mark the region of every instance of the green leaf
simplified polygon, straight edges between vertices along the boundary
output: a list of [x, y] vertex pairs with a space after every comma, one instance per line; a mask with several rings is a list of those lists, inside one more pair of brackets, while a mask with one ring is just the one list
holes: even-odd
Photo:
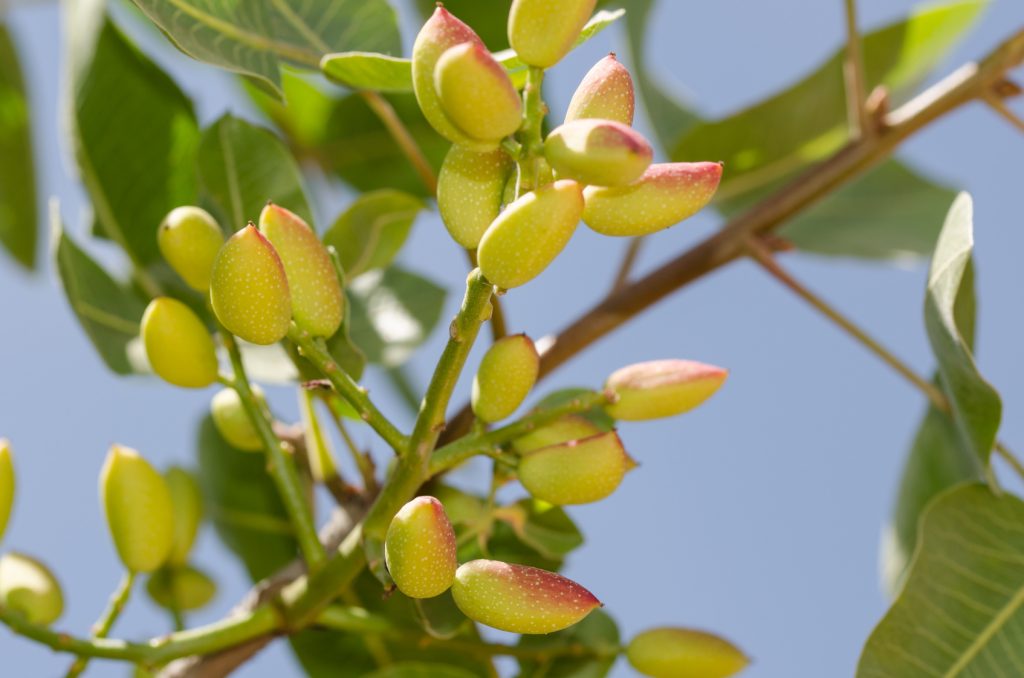
[[930, 505], [921, 523], [921, 537], [903, 592], [867, 640], [857, 671], [858, 678], [913, 678], [931, 676], [1024, 676], [1024, 652], [1020, 651], [1024, 630], [1024, 502], [1006, 493], [997, 497], [981, 484], [968, 484], [945, 492]]
[[[842, 65], [845, 54], [840, 50], [821, 67], [788, 89], [726, 119], [695, 126], [669, 147], [674, 160], [703, 160], [724, 161], [726, 169], [717, 198], [727, 200], [768, 185], [838, 150], [849, 138]], [[922, 6], [905, 20], [866, 34], [862, 40], [866, 82], [869, 89], [881, 84], [887, 86], [895, 99], [912, 90], [958, 41], [986, 4], [985, 0], [958, 0]]]
[[185, 53], [199, 60], [255, 78], [265, 88], [277, 95], [281, 93], [280, 64], [284, 62], [315, 69], [325, 53], [340, 51], [372, 51], [397, 53], [401, 48], [395, 12], [385, 0], [247, 0], [243, 2], [223, 2], [216, 0], [134, 0], [135, 4]]
[[411, 67], [411, 61], [404, 58], [369, 52], [344, 52], [326, 55], [321, 64], [324, 75], [331, 80], [354, 90], [370, 90], [384, 92], [409, 92], [413, 90]]
[[386, 667], [368, 674], [366, 678], [476, 678], [477, 674], [463, 668], [436, 663], [416, 662], [407, 662]]
[[51, 216], [55, 265], [67, 298], [72, 310], [108, 368], [121, 375], [135, 372], [135, 366], [129, 355], [129, 346], [138, 338], [141, 318], [145, 309], [145, 303], [132, 289], [115, 280], [68, 237], [62, 227], [58, 208], [54, 204]]
[[363, 350], [369, 362], [389, 366], [396, 366], [406, 361], [414, 350], [425, 341], [439, 320], [445, 297], [444, 289], [418, 275], [396, 267], [371, 271], [350, 282], [348, 289], [350, 304], [352, 309], [350, 335], [353, 342]]
[[158, 225], [171, 208], [196, 201], [195, 155], [200, 137], [190, 101], [164, 72], [135, 48], [115, 26], [101, 14], [89, 14], [92, 3], [73, 3], [68, 24], [70, 33], [67, 56], [73, 96], [69, 97], [75, 155], [102, 233], [120, 245], [137, 265], [145, 265], [160, 259], [155, 236]]
[[206, 415], [198, 426], [197, 447], [200, 483], [204, 494], [204, 504], [221, 540], [242, 562], [253, 581], [264, 578], [293, 560], [297, 556], [296, 544], [288, 517], [271, 478], [266, 471], [264, 454], [240, 451], [232, 447], [220, 436], [210, 416]]
[[256, 221], [267, 200], [272, 201], [298, 214], [313, 225], [312, 214], [303, 190], [300, 171], [294, 159], [288, 150], [272, 132], [229, 114], [222, 117], [203, 133], [199, 151], [199, 171], [202, 187], [223, 227], [232, 233], [241, 228], [250, 220]]
[[[511, 0], [489, 0], [485, 3], [478, 0], [446, 0], [444, 5], [447, 10], [471, 27], [484, 42], [491, 51], [508, 48], [507, 26]], [[436, 0], [416, 0], [416, 6], [423, 23], [432, 15], [436, 7]]]
[[937, 244], [928, 278], [925, 308], [925, 323], [930, 344], [937, 360], [940, 379], [952, 407], [955, 421], [963, 441], [983, 465], [987, 465], [1000, 423], [1002, 406], [998, 393], [979, 373], [972, 354], [973, 327], [964, 334], [958, 325], [955, 306], [965, 280], [969, 281], [973, 243], [973, 205], [969, 194], [961, 193], [950, 209]]
[[544, 557], [553, 560], [561, 560], [572, 551], [582, 545], [584, 540], [576, 525], [563, 509], [532, 498], [528, 498], [496, 510], [494, 517], [509, 524], [520, 541]]
[[406, 240], [416, 216], [426, 206], [421, 199], [400, 191], [383, 189], [359, 196], [337, 219], [323, 237], [323, 242], [336, 248], [347, 278], [352, 279], [367, 271], [387, 267], [393, 260]]
[[37, 214], [34, 161], [32, 151], [29, 103], [16, 50], [6, 26], [0, 22], [0, 158], [4, 158], [0, 166], [0, 242], [16, 261], [28, 269], [34, 269], [37, 243]]
[[620, 637], [616, 622], [603, 610], [595, 610], [579, 623], [563, 631], [547, 635], [523, 635], [519, 643], [520, 647], [538, 650], [552, 650], [577, 644], [591, 651], [596, 656], [584, 657], [564, 656], [542, 662], [531, 659], [520, 659], [521, 678], [602, 678], [609, 673], [619, 653]]

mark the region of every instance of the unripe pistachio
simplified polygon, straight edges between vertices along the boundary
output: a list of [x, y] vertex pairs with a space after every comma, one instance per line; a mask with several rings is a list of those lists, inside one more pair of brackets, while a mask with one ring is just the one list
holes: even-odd
[[509, 12], [508, 35], [510, 44], [522, 61], [535, 67], [548, 68], [561, 60], [572, 48], [582, 29], [594, 11], [596, 0], [562, 0], [556, 3], [549, 0], [514, 0]]
[[212, 216], [201, 208], [193, 206], [184, 206], [173, 209], [165, 218], [158, 228], [157, 240], [159, 248], [164, 258], [175, 272], [191, 287], [199, 292], [206, 293], [209, 287], [213, 264], [217, 254], [224, 241], [224, 236], [220, 227]]
[[[225, 388], [214, 395], [211, 401], [210, 411], [215, 427], [225, 441], [238, 450], [253, 452], [263, 450], [263, 442], [253, 425], [236, 391], [232, 388]], [[265, 396], [261, 388], [255, 384], [251, 384], [251, 390], [262, 408], [266, 406]]]
[[579, 415], [569, 415], [539, 428], [515, 440], [512, 445], [519, 454], [524, 455], [537, 449], [592, 437], [603, 432], [595, 423]]
[[635, 107], [634, 85], [629, 71], [618, 61], [613, 53], [600, 60], [586, 75], [577, 88], [569, 104], [565, 118], [565, 123], [580, 119], [595, 118], [616, 121], [626, 125], [632, 125]]
[[221, 249], [215, 261], [210, 289], [210, 296], [213, 310], [226, 329], [241, 338], [254, 344], [267, 345], [275, 343], [286, 335], [291, 321], [292, 307], [288, 282], [282, 261], [271, 243], [251, 224], [231, 236]]
[[261, 232], [273, 246], [283, 264], [291, 297], [292, 313], [297, 325], [314, 336], [329, 337], [335, 333], [342, 322], [344, 297], [334, 266], [326, 249], [310, 226], [299, 216], [282, 207], [268, 203], [261, 212], [259, 226]]
[[156, 470], [134, 450], [114, 444], [110, 449], [100, 477], [100, 497], [112, 537], [122, 563], [132, 572], [150, 572], [160, 567], [167, 559], [173, 546], [175, 525], [172, 501], [166, 482]]
[[197, 568], [187, 565], [177, 567], [165, 567], [153, 573], [147, 581], [146, 589], [152, 600], [165, 609], [184, 611], [200, 609], [209, 603], [216, 593], [216, 584], [210, 577]]
[[608, 414], [618, 420], [635, 421], [671, 417], [694, 409], [705, 401], [718, 390], [728, 375], [728, 370], [690, 360], [667, 359], [639, 363], [618, 369], [608, 379], [605, 385], [606, 390], [614, 394], [616, 401], [605, 408]]
[[628, 185], [615, 187], [588, 187], [584, 193], [586, 204], [582, 220], [594, 231], [609, 236], [641, 236], [653, 233], [673, 225], [693, 215], [705, 206], [712, 198], [721, 178], [722, 166], [717, 163], [701, 162], [697, 163], [671, 163], [651, 165], [640, 178]]
[[394, 517], [387, 531], [385, 543], [385, 558], [389, 572], [399, 590], [411, 598], [429, 598], [439, 595], [451, 587], [457, 566], [455, 533], [442, 505], [435, 497], [420, 496], [407, 503]]
[[11, 514], [16, 486], [16, 479], [13, 466], [13, 462], [9, 442], [5, 439], [0, 439], [0, 540], [2, 538]]
[[458, 128], [445, 113], [435, 86], [434, 72], [439, 59], [449, 48], [468, 42], [482, 44], [481, 40], [470, 27], [455, 17], [442, 6], [438, 6], [431, 17], [422, 27], [413, 45], [411, 61], [414, 93], [421, 110], [427, 120], [436, 131], [453, 143], [480, 151], [495, 149], [496, 141], [482, 141], [474, 139]]
[[476, 249], [484, 233], [501, 211], [504, 187], [514, 164], [509, 155], [500, 148], [486, 152], [479, 152], [454, 144], [447, 153], [438, 177], [437, 196], [438, 208], [444, 224], [452, 238], [460, 245], [468, 249]]
[[655, 678], [726, 678], [739, 672], [748, 665], [749, 659], [736, 647], [720, 637], [700, 631], [677, 628], [656, 628], [641, 633], [632, 639], [626, 650], [628, 661], [641, 674]]
[[581, 186], [573, 180], [560, 180], [522, 196], [503, 211], [486, 231], [478, 247], [478, 262], [482, 273], [493, 284], [506, 289], [522, 285], [539, 275], [559, 254], [571, 238], [582, 213], [583, 204]]
[[49, 626], [61, 616], [63, 609], [63, 597], [59, 583], [47, 567], [38, 560], [25, 555], [11, 552], [0, 556], [0, 607], [24, 616], [29, 623], [42, 626]]
[[544, 148], [545, 157], [560, 177], [574, 179], [585, 184], [600, 186], [622, 186], [637, 180], [650, 165], [653, 157], [653, 149], [643, 136], [625, 124], [609, 120], [583, 119], [564, 124], [551, 132], [545, 141]]
[[483, 44], [477, 41], [470, 41], [451, 47], [442, 54], [435, 67], [434, 74], [434, 85], [446, 117], [463, 132], [474, 139], [495, 143], [518, 130], [522, 120], [522, 104], [518, 93], [503, 66], [497, 62]]
[[556, 505], [584, 504], [601, 500], [613, 493], [633, 463], [614, 430], [582, 439], [541, 448], [522, 456], [518, 468], [518, 475], [521, 483], [534, 497]]
[[564, 629], [580, 621], [601, 604], [591, 593], [578, 584], [555, 573], [537, 568], [491, 560], [474, 560], [459, 566], [452, 591], [456, 605], [470, 619], [497, 629], [522, 634], [546, 634]]
[[184, 303], [169, 297], [157, 297], [150, 302], [141, 320], [141, 335], [147, 358], [154, 373], [173, 385], [190, 388], [202, 388], [214, 383], [218, 377], [218, 363], [214, 343], [209, 331], [197, 315]]
[[490, 347], [482, 359], [473, 383], [471, 404], [474, 413], [480, 420], [490, 423], [498, 421], [512, 414], [526, 398], [536, 381], [539, 373], [540, 359], [533, 341], [524, 334], [502, 337]]
[[197, 534], [203, 515], [202, 495], [198, 482], [192, 473], [179, 467], [171, 467], [163, 474], [170, 495], [174, 516], [173, 544], [166, 563], [171, 566], [180, 566], [186, 563]]

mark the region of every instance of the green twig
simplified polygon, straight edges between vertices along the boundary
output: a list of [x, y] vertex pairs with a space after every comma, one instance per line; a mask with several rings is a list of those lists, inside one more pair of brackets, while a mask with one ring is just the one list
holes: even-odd
[[[113, 625], [123, 610], [130, 596], [135, 579], [135, 572], [126, 572], [109, 600], [107, 607], [93, 626], [92, 635], [93, 639], [103, 639], [108, 636]], [[66, 678], [74, 678], [84, 671], [88, 663], [88, 657], [80, 656], [74, 661], [66, 674]]]
[[303, 496], [303, 489], [295, 468], [286, 455], [281, 442], [274, 433], [271, 421], [252, 391], [234, 335], [221, 327], [221, 335], [235, 372], [230, 386], [235, 390], [246, 412], [264, 447], [268, 472], [273, 480], [284, 505], [300, 548], [309, 568], [314, 571], [324, 563], [326, 556], [318, 537], [309, 506]]
[[339, 408], [344, 406], [337, 393], [331, 392], [325, 398], [328, 410], [344, 443], [350, 454], [361, 476], [365, 492], [371, 496], [377, 492], [377, 482], [374, 463], [371, 457], [365, 451], [361, 450], [353, 438], [344, 423], [344, 418]]
[[523, 90], [524, 118], [520, 133], [521, 150], [517, 159], [519, 169], [516, 194], [517, 197], [537, 187], [539, 161], [543, 153], [542, 127], [546, 109], [542, 96], [542, 87], [544, 76], [544, 69], [531, 66], [528, 71], [526, 83]]

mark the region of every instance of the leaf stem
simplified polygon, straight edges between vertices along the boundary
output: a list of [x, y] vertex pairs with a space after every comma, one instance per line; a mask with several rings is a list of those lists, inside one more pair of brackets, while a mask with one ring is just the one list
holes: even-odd
[[437, 191], [437, 177], [432, 167], [414, 138], [389, 102], [379, 93], [362, 89], [359, 94], [384, 125], [402, 152], [407, 158], [431, 195], [435, 195]]
[[[103, 639], [108, 636], [115, 622], [128, 602], [136, 576], [133, 572], [127, 571], [123, 576], [120, 582], [109, 600], [106, 608], [94, 625], [92, 631], [92, 638], [97, 639]], [[80, 656], [72, 664], [66, 674], [66, 678], [74, 678], [80, 675], [88, 665], [88, 657]]]
[[220, 333], [235, 372], [230, 386], [235, 390], [252, 424], [262, 443], [266, 456], [267, 470], [274, 482], [288, 515], [301, 551], [310, 569], [315, 570], [323, 564], [326, 557], [316, 531], [310, 508], [303, 496], [303, 490], [295, 468], [286, 455], [281, 442], [275, 434], [266, 412], [252, 391], [237, 343], [233, 335], [222, 327]]
[[373, 461], [368, 454], [361, 450], [353, 438], [344, 423], [343, 416], [336, 408], [342, 403], [336, 393], [331, 393], [326, 400], [327, 406], [335, 425], [359, 472], [363, 482], [364, 490], [371, 495], [377, 491], [377, 483]]
[[844, 0], [845, 8], [846, 42], [844, 65], [844, 78], [849, 124], [855, 138], [870, 133], [872, 130], [866, 105], [866, 92], [865, 75], [860, 38], [857, 26], [856, 0]]
[[406, 448], [408, 440], [377, 408], [368, 397], [366, 390], [359, 386], [337, 363], [323, 344], [304, 330], [299, 329], [293, 322], [287, 336], [299, 349], [302, 355], [318, 369], [340, 395], [354, 407], [361, 418], [365, 421], [399, 454]]

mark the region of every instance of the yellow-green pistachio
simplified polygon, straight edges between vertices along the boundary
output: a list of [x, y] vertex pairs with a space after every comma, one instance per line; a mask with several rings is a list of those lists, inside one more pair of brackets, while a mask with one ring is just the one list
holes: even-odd
[[643, 136], [625, 124], [609, 120], [593, 119], [581, 119], [564, 124], [549, 133], [544, 145], [545, 156], [559, 177], [574, 179], [585, 184], [597, 186], [623, 186], [637, 180], [650, 165], [653, 157], [653, 149]]
[[42, 626], [49, 626], [61, 616], [63, 609], [63, 597], [59, 583], [49, 569], [40, 561], [25, 555], [13, 552], [0, 555], [0, 607], [23, 615], [29, 623]]
[[513, 0], [508, 19], [508, 36], [510, 44], [522, 61], [536, 67], [549, 68], [562, 59], [572, 48], [582, 29], [594, 11], [596, 0], [561, 0], [557, 3], [550, 0]]
[[173, 544], [166, 563], [172, 566], [180, 566], [186, 563], [203, 517], [203, 505], [201, 491], [197, 480], [192, 473], [182, 468], [172, 466], [163, 474], [170, 494], [174, 515]]
[[670, 417], [692, 410], [712, 396], [721, 387], [729, 372], [722, 368], [689, 360], [667, 359], [638, 363], [619, 369], [610, 376], [605, 385], [606, 390], [614, 394], [616, 401], [605, 409], [609, 415], [618, 420], [634, 421]]
[[12, 511], [16, 487], [16, 478], [13, 465], [12, 455], [9, 442], [5, 439], [0, 439], [0, 539], [1, 541]]
[[112, 445], [100, 476], [100, 498], [114, 543], [122, 563], [132, 572], [152, 572], [165, 563], [174, 544], [175, 520], [171, 496], [164, 478], [136, 451], [119, 445]]
[[201, 570], [189, 565], [183, 565], [175, 567], [165, 567], [158, 570], [149, 577], [146, 586], [147, 591], [154, 602], [166, 609], [184, 612], [196, 610], [205, 606], [214, 598], [217, 588], [215, 582]]
[[579, 84], [569, 104], [564, 122], [570, 122], [581, 119], [596, 118], [616, 121], [626, 125], [632, 125], [635, 107], [634, 85], [630, 73], [616, 58], [613, 52], [600, 60], [590, 70]]
[[207, 212], [201, 208], [193, 206], [182, 206], [174, 209], [167, 215], [158, 228], [157, 240], [159, 248], [164, 258], [175, 272], [192, 288], [205, 294], [209, 288], [213, 264], [217, 254], [224, 241], [224, 234], [215, 219]]
[[491, 55], [484, 45], [477, 41], [470, 41], [448, 48], [436, 63], [434, 74], [434, 85], [441, 102], [443, 112], [452, 123], [468, 136], [484, 142], [496, 143], [517, 131], [522, 121], [522, 106], [520, 97], [505, 69]]
[[[238, 450], [252, 452], [263, 450], [263, 442], [252, 423], [236, 391], [232, 388], [225, 388], [215, 394], [211, 401], [210, 410], [215, 427], [225, 441]], [[259, 385], [253, 384], [251, 388], [254, 395], [262, 407], [266, 407], [265, 395]]]
[[385, 557], [389, 573], [400, 591], [411, 598], [429, 598], [439, 595], [451, 587], [457, 566], [455, 533], [440, 501], [430, 496], [420, 496], [407, 503], [394, 517], [387, 531], [385, 543]]
[[534, 497], [556, 505], [570, 505], [591, 503], [606, 498], [616, 490], [626, 473], [634, 464], [626, 452], [616, 432], [610, 431], [579, 440], [574, 440], [537, 449], [522, 456], [518, 468], [518, 475], [521, 483]]
[[639, 673], [654, 678], [727, 678], [743, 670], [749, 663], [749, 659], [736, 647], [726, 640], [706, 632], [688, 629], [666, 627], [652, 629], [641, 633], [632, 639], [626, 650], [628, 661]]
[[454, 144], [447, 153], [438, 177], [437, 202], [442, 221], [452, 238], [460, 245], [468, 249], [476, 249], [484, 233], [501, 211], [504, 188], [514, 164], [509, 155], [500, 148], [491, 151], [479, 152]]
[[540, 359], [533, 341], [523, 333], [501, 338], [490, 347], [482, 359], [473, 383], [471, 404], [474, 413], [480, 420], [490, 423], [506, 418], [514, 412], [526, 398], [536, 381], [539, 373]]
[[197, 315], [184, 303], [169, 297], [157, 297], [150, 302], [141, 320], [141, 336], [148, 361], [154, 373], [167, 382], [177, 386], [191, 388], [202, 388], [214, 383], [218, 377], [218, 364], [215, 347], [210, 332]]

